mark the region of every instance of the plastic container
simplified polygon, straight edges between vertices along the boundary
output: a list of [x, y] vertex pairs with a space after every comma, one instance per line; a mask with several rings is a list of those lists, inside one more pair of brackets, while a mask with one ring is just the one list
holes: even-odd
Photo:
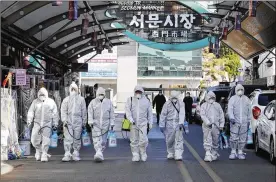
[[58, 144], [58, 138], [57, 131], [53, 131], [50, 141], [50, 147], [53, 148], [57, 148]]
[[189, 132], [189, 126], [187, 125], [189, 125], [187, 121], [185, 121], [184, 124], [184, 129], [186, 134], [190, 133]]
[[253, 136], [251, 130], [251, 128], [248, 129], [248, 133], [247, 136], [248, 134], [247, 139], [247, 144], [253, 144]]
[[30, 141], [19, 141], [20, 149], [21, 147], [22, 153], [25, 157], [26, 156], [30, 155], [31, 151], [31, 148], [30, 143], [31, 145]]
[[117, 147], [117, 141], [115, 131], [109, 131], [108, 136], [108, 146], [111, 147]]
[[84, 147], [90, 146], [91, 144], [90, 136], [89, 135], [86, 130], [85, 128], [82, 133], [82, 142]]

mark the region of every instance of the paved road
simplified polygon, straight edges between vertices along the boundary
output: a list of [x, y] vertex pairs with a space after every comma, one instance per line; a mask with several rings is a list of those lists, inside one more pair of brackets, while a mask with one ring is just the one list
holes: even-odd
[[234, 161], [228, 160], [229, 150], [220, 150], [221, 156], [219, 161], [208, 163], [203, 162], [204, 152], [202, 145], [202, 131], [200, 126], [196, 125], [190, 125], [190, 134], [185, 137], [185, 151], [183, 157], [183, 162], [168, 161], [166, 158], [165, 143], [162, 135], [156, 127], [149, 133], [150, 143], [148, 149], [148, 162], [131, 163], [131, 155], [128, 141], [123, 139], [118, 139], [118, 148], [108, 148], [104, 154], [106, 160], [102, 163], [95, 163], [93, 160], [94, 151], [92, 147], [88, 148], [82, 148], [81, 153], [82, 161], [66, 163], [61, 162], [63, 151], [61, 144], [58, 149], [50, 150], [51, 156], [49, 163], [36, 162], [32, 156], [27, 159], [8, 161], [8, 163], [14, 166], [14, 171], [1, 177], [1, 181], [24, 181], [28, 182], [41, 181], [62, 181], [66, 182], [81, 181], [104, 182], [177, 182], [183, 181], [206, 182], [216, 181], [235, 182], [244, 181], [257, 182], [261, 181], [268, 182], [275, 182], [275, 166], [271, 165], [268, 160], [268, 156], [264, 155], [260, 157], [255, 155], [253, 151], [247, 149], [247, 160], [243, 161], [238, 160]]

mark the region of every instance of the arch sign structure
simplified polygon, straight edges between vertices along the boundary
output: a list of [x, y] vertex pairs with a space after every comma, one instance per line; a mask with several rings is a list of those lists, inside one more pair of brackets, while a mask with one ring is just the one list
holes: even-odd
[[105, 12], [107, 16], [112, 17], [116, 16], [122, 19], [124, 23], [113, 23], [114, 28], [126, 28], [125, 34], [131, 39], [143, 45], [156, 49], [166, 51], [189, 51], [199, 49], [208, 46], [210, 38], [208, 33], [210, 32], [202, 31], [202, 27], [207, 27], [211, 19], [205, 16], [200, 15], [204, 13], [208, 13], [208, 11], [196, 2], [177, 1], [157, 1], [153, 2], [145, 1], [133, 1], [129, 2], [117, 2], [121, 7], [115, 11], [113, 10]]

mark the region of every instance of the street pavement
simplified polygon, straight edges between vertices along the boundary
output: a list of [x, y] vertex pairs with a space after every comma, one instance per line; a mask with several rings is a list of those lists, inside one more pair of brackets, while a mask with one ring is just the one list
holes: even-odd
[[256, 156], [253, 150], [246, 150], [247, 159], [243, 161], [239, 160], [234, 160], [230, 161], [228, 157], [230, 150], [228, 149], [220, 150], [221, 158], [217, 161], [206, 163], [203, 161], [204, 155], [202, 131], [201, 126], [195, 125], [189, 125], [190, 133], [184, 137], [185, 149], [183, 156], [183, 161], [177, 162], [172, 160], [170, 161], [166, 159], [166, 148], [164, 138], [156, 125], [149, 133], [148, 162], [139, 162], [133, 163], [131, 160], [131, 154], [128, 139], [123, 139], [120, 129], [122, 115], [117, 115], [115, 130], [117, 130], [118, 142], [118, 147], [114, 148], [107, 148], [104, 154], [106, 160], [102, 163], [94, 163], [93, 158], [94, 152], [93, 147], [83, 147], [81, 150], [82, 161], [65, 163], [61, 161], [64, 151], [61, 143], [57, 149], [50, 149], [49, 153], [52, 155], [49, 162], [45, 163], [35, 161], [33, 154], [25, 159], [15, 160], [6, 162], [14, 167], [13, 171], [7, 174], [1, 176], [1, 182], [13, 181], [17, 182], [52, 181], [72, 182], [77, 181], [108, 182], [178, 182], [182, 181], [189, 182], [217, 182], [221, 181], [230, 182], [243, 182], [247, 181], [254, 182], [275, 182], [275, 166], [269, 163], [269, 157], [264, 151], [262, 156]]

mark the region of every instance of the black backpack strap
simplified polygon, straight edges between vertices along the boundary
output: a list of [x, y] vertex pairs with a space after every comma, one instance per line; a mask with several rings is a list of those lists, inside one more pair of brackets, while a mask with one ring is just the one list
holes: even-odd
[[178, 110], [175, 105], [171, 100], [171, 102], [178, 113], [179, 115], [179, 110]]

